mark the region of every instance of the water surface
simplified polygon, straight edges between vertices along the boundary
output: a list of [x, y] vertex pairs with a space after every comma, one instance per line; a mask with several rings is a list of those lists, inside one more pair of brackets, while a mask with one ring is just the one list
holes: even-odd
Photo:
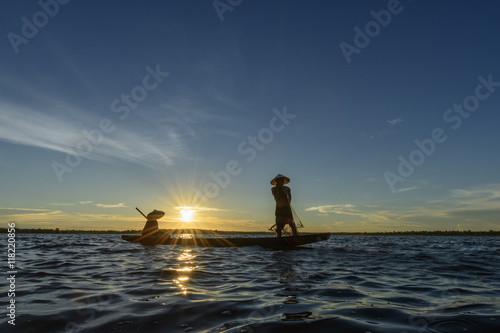
[[[17, 238], [16, 317], [15, 332], [223, 332], [369, 332], [373, 333], [408, 332], [500, 332], [500, 238], [462, 237], [333, 236], [329, 241], [314, 244], [305, 249], [284, 251], [265, 250], [259, 247], [235, 248], [212, 248], [165, 246], [147, 247], [122, 241], [119, 235], [19, 234]], [[14, 332], [14, 327], [8, 324], [5, 309], [0, 324], [1, 332]], [[9, 304], [4, 283], [0, 303]]]

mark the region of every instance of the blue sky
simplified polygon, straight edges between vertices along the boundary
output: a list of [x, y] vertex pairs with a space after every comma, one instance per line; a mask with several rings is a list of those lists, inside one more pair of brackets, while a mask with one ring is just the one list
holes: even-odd
[[[144, 221], [134, 208], [148, 212], [157, 208], [167, 213], [160, 223], [161, 228], [186, 227], [233, 230], [265, 230], [274, 223], [274, 205], [269, 182], [278, 172], [290, 177], [294, 208], [308, 231], [477, 230], [500, 230], [500, 191], [498, 126], [500, 122], [499, 7], [494, 1], [314, 1], [307, 4], [296, 1], [86, 1], [13, 1], [2, 8], [0, 26], [4, 36], [0, 54], [0, 222], [15, 221], [19, 227], [98, 229], [141, 229]], [[180, 210], [194, 210], [194, 222], [182, 222]]]

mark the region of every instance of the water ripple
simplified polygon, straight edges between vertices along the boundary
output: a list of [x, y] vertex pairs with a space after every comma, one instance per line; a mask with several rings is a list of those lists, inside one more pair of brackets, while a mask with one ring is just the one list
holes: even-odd
[[[336, 236], [329, 241], [311, 245], [307, 250], [287, 251], [264, 250], [258, 247], [240, 248], [206, 248], [166, 246], [147, 247], [122, 241], [118, 235], [19, 235], [18, 283], [16, 328], [21, 332], [264, 332], [368, 332], [399, 333], [498, 332], [500, 328], [500, 260], [498, 253], [500, 242], [498, 238], [467, 237], [402, 237]], [[6, 318], [1, 318], [0, 330], [10, 329]], [[6, 293], [1, 294], [2, 305], [7, 303]]]

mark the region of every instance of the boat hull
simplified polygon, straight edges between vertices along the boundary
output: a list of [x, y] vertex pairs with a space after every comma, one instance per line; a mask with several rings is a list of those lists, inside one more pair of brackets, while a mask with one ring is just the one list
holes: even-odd
[[144, 245], [173, 245], [188, 246], [211, 247], [233, 247], [260, 246], [266, 248], [293, 248], [299, 246], [327, 240], [330, 238], [330, 234], [326, 233], [322, 233], [320, 234], [311, 234], [298, 236], [280, 237], [236, 237], [226, 238], [222, 237], [212, 238], [204, 238], [160, 237], [146, 237], [138, 235], [122, 235], [122, 239], [134, 243], [140, 243]]

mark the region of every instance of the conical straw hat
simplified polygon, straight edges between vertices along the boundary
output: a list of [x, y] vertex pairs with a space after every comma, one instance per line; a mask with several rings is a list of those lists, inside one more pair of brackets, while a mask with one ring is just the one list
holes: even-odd
[[150, 220], [156, 220], [162, 218], [165, 214], [164, 212], [156, 210], [153, 211], [147, 215], [147, 219]]
[[287, 177], [281, 174], [278, 174], [275, 178], [270, 181], [271, 185], [276, 185], [276, 180], [282, 178], [284, 179], [284, 184], [286, 184], [290, 182], [290, 179]]

